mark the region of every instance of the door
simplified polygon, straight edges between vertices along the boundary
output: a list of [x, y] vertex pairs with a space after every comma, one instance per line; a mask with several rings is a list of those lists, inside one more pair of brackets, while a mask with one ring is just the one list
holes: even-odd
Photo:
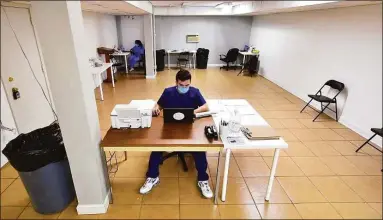
[[[8, 142], [16, 137], [18, 134], [15, 123], [9, 103], [4, 90], [3, 83], [1, 83], [1, 135], [1, 151], [3, 150]], [[6, 157], [1, 152], [1, 167], [3, 167], [8, 161]], [[14, 130], [12, 131], [9, 130]]]
[[[26, 133], [48, 125], [54, 121], [54, 116], [47, 100], [51, 98], [46, 75], [42, 71], [44, 65], [38, 49], [38, 41], [33, 28], [30, 18], [30, 12], [28, 8], [24, 8], [3, 6], [4, 3], [2, 1], [1, 12], [1, 78], [3, 90], [8, 98], [8, 103], [12, 111], [17, 128], [19, 133]], [[13, 99], [12, 88], [17, 88], [20, 93], [20, 98], [16, 100]], [[9, 77], [13, 77], [13, 81], [8, 80]]]

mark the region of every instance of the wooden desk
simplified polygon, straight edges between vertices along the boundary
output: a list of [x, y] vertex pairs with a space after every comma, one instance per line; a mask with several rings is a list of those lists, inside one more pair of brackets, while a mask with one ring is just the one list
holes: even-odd
[[[104, 151], [161, 151], [183, 151], [187, 152], [194, 151], [219, 151], [220, 153], [224, 146], [221, 140], [217, 140], [209, 141], [204, 134], [204, 127], [207, 125], [212, 125], [215, 123], [211, 117], [196, 119], [193, 124], [169, 123], [164, 124], [162, 116], [152, 118], [152, 123], [150, 128], [134, 129], [114, 129], [110, 128], [101, 143], [101, 146]], [[219, 183], [220, 166], [218, 160], [217, 173], [217, 183]], [[217, 202], [218, 191], [219, 185], [217, 184], [215, 192], [215, 202]]]
[[211, 142], [207, 139], [204, 133], [204, 128], [205, 126], [214, 124], [212, 117], [201, 118], [196, 120], [193, 124], [175, 123], [166, 123], [164, 124], [162, 116], [152, 118], [152, 123], [150, 128], [134, 129], [109, 129], [101, 143], [101, 147], [103, 147], [104, 151], [220, 151], [223, 147], [223, 143], [219, 140], [215, 140]]

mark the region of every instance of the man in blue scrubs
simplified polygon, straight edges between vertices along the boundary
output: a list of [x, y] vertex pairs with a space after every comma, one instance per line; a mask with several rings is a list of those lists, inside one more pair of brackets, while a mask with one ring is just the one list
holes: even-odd
[[[163, 108], [193, 108], [195, 113], [203, 112], [209, 110], [206, 102], [202, 95], [198, 89], [190, 86], [191, 80], [191, 74], [186, 70], [180, 70], [176, 75], [176, 86], [166, 88], [157, 103], [153, 110], [153, 115], [157, 116]], [[213, 194], [208, 181], [209, 177], [206, 171], [208, 165], [207, 163], [206, 152], [193, 152], [192, 155], [194, 159], [196, 168], [198, 172], [198, 180], [197, 184], [200, 189], [203, 196], [207, 198], [212, 198]], [[148, 170], [146, 175], [147, 177], [146, 181], [140, 190], [140, 193], [145, 194], [151, 191], [153, 187], [159, 184], [159, 168], [162, 158], [162, 152], [151, 152]]]

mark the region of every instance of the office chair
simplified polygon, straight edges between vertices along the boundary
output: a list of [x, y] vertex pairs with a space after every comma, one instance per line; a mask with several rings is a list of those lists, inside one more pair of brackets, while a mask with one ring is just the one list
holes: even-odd
[[221, 54], [220, 56], [220, 60], [226, 63], [228, 65], [220, 67], [220, 69], [224, 68], [228, 71], [230, 67], [229, 64], [229, 63], [233, 63], [236, 62], [239, 53], [239, 49], [237, 48], [233, 48], [229, 50], [226, 55]]
[[368, 144], [373, 147], [377, 150], [381, 152], [382, 152], [382, 150], [377, 148], [377, 147], [369, 143], [376, 135], [378, 135], [382, 137], [383, 137], [383, 128], [371, 128], [371, 130], [374, 134], [364, 143], [355, 151], [357, 152], [367, 144]]
[[258, 57], [259, 56], [252, 56], [248, 62], [244, 64], [244, 66], [241, 70], [237, 75], [238, 76], [245, 70], [247, 70], [249, 73], [251, 77], [256, 74], [258, 74], [259, 69], [260, 65], [260, 61]]
[[[300, 112], [301, 113], [302, 113], [304, 109], [308, 106], [314, 110], [318, 112], [318, 111], [310, 106], [308, 105], [310, 104], [312, 100], [314, 100], [321, 103], [321, 110], [317, 116], [313, 119], [313, 123], [324, 111], [327, 108], [336, 114], [336, 121], [338, 121], [337, 103], [337, 99], [336, 98], [344, 88], [344, 84], [335, 80], [329, 80], [321, 87], [315, 95], [308, 95], [311, 99]], [[326, 86], [328, 86], [333, 89], [338, 90], [338, 93], [332, 98], [327, 97], [322, 95], [322, 91], [321, 90]], [[335, 105], [335, 111], [332, 109], [327, 107], [332, 103], [336, 104]], [[323, 103], [328, 103], [324, 106], [323, 108]]]
[[185, 159], [184, 152], [172, 152], [167, 154], [162, 157], [161, 165], [162, 165], [164, 161], [173, 156], [178, 156], [179, 160], [180, 159], [184, 172], [187, 172], [188, 170], [188, 169]]
[[177, 60], [177, 67], [181, 68], [181, 63], [185, 63], [185, 69], [188, 63], [189, 65], [189, 69], [190, 67], [190, 63], [189, 59], [190, 53], [188, 52], [181, 52], [179, 55], [178, 59]]

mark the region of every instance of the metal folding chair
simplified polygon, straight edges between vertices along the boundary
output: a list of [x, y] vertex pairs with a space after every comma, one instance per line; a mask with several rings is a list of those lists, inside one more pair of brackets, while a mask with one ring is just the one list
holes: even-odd
[[369, 143], [376, 135], [378, 135], [382, 137], [383, 135], [383, 128], [371, 128], [371, 130], [374, 134], [362, 145], [355, 151], [357, 152], [367, 144], [368, 144], [373, 147], [377, 150], [381, 152], [382, 152], [382, 150], [377, 148], [377, 147]]
[[190, 69], [190, 57], [189, 59], [190, 53], [188, 52], [181, 52], [179, 55], [178, 59], [177, 60], [177, 65], [180, 69], [183, 62], [185, 64], [185, 68], [186, 68], [188, 64]]
[[[336, 97], [341, 93], [344, 88], [344, 84], [335, 80], [329, 80], [321, 87], [315, 95], [308, 95], [311, 99], [304, 107], [300, 112], [302, 113], [307, 106], [308, 106], [317, 112], [318, 112], [316, 109], [308, 105], [310, 104], [312, 100], [314, 100], [321, 103], [321, 110], [317, 116], [313, 119], [313, 122], [323, 113], [325, 109], [329, 109], [330, 110], [336, 114], [336, 121], [338, 121], [337, 101]], [[338, 90], [338, 93], [332, 98], [322, 95], [322, 90], [325, 86], [329, 86], [333, 89]], [[335, 103], [335, 110], [328, 108], [331, 103]], [[325, 107], [324, 105], [325, 102]]]

